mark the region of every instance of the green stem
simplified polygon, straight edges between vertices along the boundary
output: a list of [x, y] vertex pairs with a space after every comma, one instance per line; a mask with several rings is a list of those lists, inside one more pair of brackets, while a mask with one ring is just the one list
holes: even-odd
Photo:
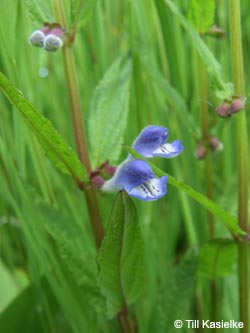
[[129, 316], [128, 311], [127, 305], [125, 304], [121, 312], [118, 314], [118, 318], [122, 329], [124, 333], [135, 333], [135, 329], [134, 325]]
[[75, 39], [76, 31], [79, 18], [83, 4], [83, 0], [80, 0], [75, 16], [74, 22], [73, 22], [70, 34], [69, 35], [69, 39], [70, 43], [73, 43]]
[[[208, 97], [207, 93], [208, 91], [207, 74], [204, 65], [200, 59], [199, 64], [199, 72], [200, 94], [201, 121], [202, 133], [202, 142], [206, 145], [207, 149], [205, 160], [205, 174], [206, 190], [206, 194], [209, 199], [212, 199], [213, 195], [212, 170], [211, 151], [209, 145], [210, 136], [209, 129], [209, 118], [208, 105], [207, 100], [208, 102]], [[217, 312], [217, 284], [215, 279], [210, 280], [210, 295], [211, 299], [210, 314], [211, 321], [216, 321]], [[209, 227], [209, 236], [212, 240], [214, 236], [214, 217], [212, 213], [208, 211], [207, 214], [207, 219]]]
[[202, 206], [210, 212], [219, 218], [233, 235], [237, 237], [244, 236], [242, 237], [246, 236], [246, 234], [240, 227], [236, 225], [234, 217], [222, 209], [215, 203], [205, 196], [195, 190], [189, 186], [181, 182], [180, 182], [170, 175], [163, 172], [159, 169], [154, 166], [150, 163], [153, 169], [159, 176], [166, 175], [168, 176], [168, 183], [177, 188], [183, 191], [187, 194]]
[[66, 20], [64, 12], [63, 1], [61, 0], [50, 0], [52, 1], [52, 5], [56, 21], [61, 25], [61, 27], [65, 28], [67, 27]]
[[[247, 231], [248, 227], [248, 188], [249, 184], [248, 167], [248, 144], [246, 117], [246, 113], [245, 110], [241, 110], [237, 117], [237, 144], [236, 144], [238, 175], [238, 221], [239, 225], [243, 230]], [[244, 75], [242, 49], [241, 27], [241, 23], [240, 0], [230, 0], [230, 26], [231, 48], [232, 65], [233, 75], [234, 90], [235, 95], [243, 96], [245, 95], [244, 82]], [[249, 250], [247, 244], [239, 244], [238, 250], [239, 258], [238, 268], [239, 288], [240, 319], [244, 324], [243, 333], [249, 332], [249, 292], [248, 285], [249, 281], [248, 270], [248, 264]]]
[[[192, 210], [188, 200], [189, 200], [187, 196], [181, 191], [179, 193], [180, 199], [182, 206], [183, 215], [184, 219], [185, 231], [187, 235], [187, 238], [189, 246], [192, 247], [198, 244], [198, 240], [193, 216], [192, 215]], [[174, 166], [175, 174], [176, 178], [181, 178], [185, 173], [186, 175], [186, 164], [185, 166], [181, 166], [177, 163], [176, 162]], [[181, 130], [179, 122], [176, 122], [173, 126], [173, 130], [174, 130], [178, 137], [181, 137]]]
[[[136, 111], [136, 131], [139, 132], [143, 126], [143, 121], [145, 117], [143, 117], [143, 113], [141, 112], [140, 112], [142, 108], [140, 95], [141, 97], [141, 69], [140, 60], [137, 54], [136, 49], [136, 45], [134, 36], [136, 35], [133, 8], [133, 3], [132, 1], [128, 1], [129, 25], [128, 23], [129, 29], [129, 41], [131, 52], [133, 63], [133, 69], [132, 84], [133, 86], [132, 91], [134, 91], [134, 94], [133, 98], [134, 104], [133, 106]], [[130, 123], [133, 123], [132, 119]]]
[[[184, 222], [186, 230], [188, 242], [189, 246], [192, 247], [198, 244], [198, 240], [193, 218], [189, 202], [188, 203], [188, 198], [181, 190], [179, 193], [180, 197], [180, 200], [182, 204], [182, 209], [184, 217]], [[175, 175], [179, 178], [180, 178], [182, 174], [182, 170], [179, 165], [175, 165]]]
[[71, 113], [73, 129], [74, 129], [74, 136], [78, 155], [80, 159], [84, 165], [88, 173], [91, 173], [91, 168], [88, 153], [87, 141], [85, 132], [84, 123], [82, 117], [79, 90], [77, 82], [77, 78], [74, 58], [73, 51], [71, 45], [67, 45], [69, 46], [64, 47], [62, 51], [64, 68], [66, 79], [69, 103]]
[[[199, 71], [200, 93], [200, 98], [201, 118], [202, 136], [202, 140], [207, 147], [210, 139], [209, 127], [208, 110], [208, 102], [207, 104], [208, 98], [207, 93], [208, 89], [207, 78], [207, 74], [205, 68], [203, 64], [200, 59], [199, 64]], [[205, 162], [205, 167], [206, 189], [206, 194], [209, 199], [212, 199], [213, 193], [212, 174], [211, 152], [208, 146]], [[209, 231], [210, 239], [214, 238], [214, 218], [212, 213], [208, 212], [207, 215], [209, 226]]]
[[[91, 172], [90, 161], [89, 161], [87, 145], [86, 134], [84, 123], [82, 118], [80, 97], [79, 92], [78, 83], [73, 52], [71, 43], [66, 44], [62, 50], [64, 69], [66, 81], [69, 103], [70, 108], [75, 141], [78, 154], [80, 159], [89, 173]], [[61, 26], [66, 29], [67, 26], [64, 11], [63, 2], [60, 0], [52, 0], [55, 16], [56, 19]]]
[[[69, 43], [63, 47], [62, 52], [64, 68], [69, 104], [71, 115], [75, 142], [78, 154], [88, 173], [92, 172], [89, 158], [85, 127], [82, 117], [80, 97], [77, 77], [74, 57], [72, 47], [72, 43]], [[92, 186], [83, 186], [79, 184], [80, 189], [84, 190], [92, 228], [97, 248], [100, 247], [104, 234], [101, 218], [99, 212], [98, 205], [94, 189]], [[66, 28], [66, 22], [62, 0], [52, 0], [55, 17], [58, 23], [64, 28]]]

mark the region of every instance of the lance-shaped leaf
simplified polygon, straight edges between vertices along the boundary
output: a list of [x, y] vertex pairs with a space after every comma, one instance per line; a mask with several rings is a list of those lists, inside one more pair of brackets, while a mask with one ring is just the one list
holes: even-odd
[[201, 250], [198, 265], [198, 273], [202, 276], [212, 279], [219, 277], [225, 276], [232, 273], [233, 266], [236, 262], [237, 247], [235, 242], [230, 239], [214, 239], [203, 246]]
[[144, 286], [143, 282], [144, 270], [144, 258], [141, 234], [137, 219], [137, 214], [136, 209], [132, 201], [123, 190], [117, 194], [109, 221], [105, 237], [102, 244], [98, 257], [99, 270], [98, 281], [101, 290], [107, 301], [107, 315], [111, 317], [115, 316], [121, 309], [137, 300], [143, 292]]
[[88, 180], [86, 171], [75, 153], [70, 146], [66, 143], [62, 137], [53, 127], [50, 121], [37, 111], [34, 107], [12, 83], [0, 72], [0, 88], [9, 100], [19, 111], [27, 124], [33, 132], [45, 151], [48, 157], [58, 169], [65, 173], [70, 174], [77, 180], [86, 181]]
[[130, 80], [132, 71], [132, 64], [131, 59], [126, 56], [122, 56], [111, 66], [105, 74], [100, 83], [96, 88], [93, 95], [90, 106], [90, 113], [88, 121], [88, 127], [92, 165], [96, 167], [104, 162], [108, 158], [111, 163], [115, 163], [118, 159], [123, 141], [123, 137], [126, 126], [128, 109]]

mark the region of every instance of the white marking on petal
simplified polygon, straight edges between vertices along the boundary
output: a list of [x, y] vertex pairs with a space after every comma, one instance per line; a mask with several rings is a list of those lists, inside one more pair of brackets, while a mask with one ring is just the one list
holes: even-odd
[[162, 145], [161, 145], [158, 147], [157, 148], [153, 153], [156, 154], [165, 154], [174, 153], [176, 152], [176, 148], [171, 144], [170, 143], [166, 143]]
[[140, 198], [151, 200], [157, 199], [160, 195], [161, 197], [161, 190], [159, 187], [159, 179], [155, 178], [152, 178], [140, 185], [132, 189], [129, 194], [134, 196]]

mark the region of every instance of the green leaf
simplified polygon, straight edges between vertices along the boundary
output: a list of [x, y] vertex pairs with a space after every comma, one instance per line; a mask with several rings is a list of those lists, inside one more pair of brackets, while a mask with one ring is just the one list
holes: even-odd
[[188, 18], [189, 20], [194, 26], [198, 31], [199, 33], [203, 33], [207, 32], [209, 28], [210, 28], [214, 21], [215, 4], [215, 0], [205, 0], [207, 1], [199, 0], [190, 0], [189, 3], [188, 14]]
[[92, 165], [96, 167], [108, 159], [111, 163], [115, 163], [119, 157], [122, 142], [127, 120], [129, 97], [130, 80], [132, 71], [132, 60], [126, 56], [123, 56], [118, 58], [114, 64], [110, 67], [95, 90], [90, 105], [90, 113], [88, 121], [88, 128], [91, 152]]
[[42, 322], [43, 318], [37, 309], [39, 306], [41, 309], [41, 305], [37, 303], [35, 292], [33, 286], [28, 286], [24, 291], [20, 293], [4, 311], [0, 315], [0, 324], [1, 332], [10, 333], [17, 333], [22, 331], [24, 332], [31, 333], [35, 331], [39, 333], [44, 333], [46, 331]]
[[233, 235], [241, 236], [245, 236], [246, 232], [241, 229], [238, 224], [237, 218], [233, 216], [223, 209], [217, 204], [202, 194], [186, 184], [177, 180], [172, 176], [164, 172], [151, 162], [136, 152], [131, 148], [126, 146], [126, 148], [131, 154], [135, 158], [141, 159], [146, 161], [152, 168], [155, 174], [160, 177], [163, 176], [168, 176], [168, 183], [184, 192], [189, 196], [196, 201], [203, 207], [220, 219], [221, 221]]
[[173, 326], [173, 323], [176, 318], [183, 320], [189, 318], [188, 313], [191, 307], [191, 301], [195, 293], [196, 278], [197, 260], [197, 255], [194, 250], [192, 250], [184, 256], [178, 265], [174, 267], [169, 280], [167, 280], [166, 291], [164, 297], [165, 297], [166, 307], [165, 312], [167, 315], [167, 328], [164, 332], [176, 332]]
[[[1, 333], [21, 333], [19, 332], [32, 333], [36, 332], [39, 333], [58, 332], [56, 331], [65, 332], [69, 332], [69, 329], [65, 320], [62, 315], [59, 305], [53, 295], [53, 291], [49, 286], [45, 277], [39, 276], [35, 284], [29, 284], [9, 305], [0, 315], [0, 327]], [[48, 314], [53, 321], [53, 329], [51, 332], [51, 321], [48, 321]]]
[[192, 248], [186, 255], [182, 257], [180, 262], [172, 269], [169, 276], [164, 280], [158, 296], [157, 302], [154, 307], [150, 317], [148, 332], [171, 333], [177, 332], [173, 325], [173, 324], [176, 319], [185, 320], [190, 317], [189, 311], [190, 311], [192, 304], [192, 299], [194, 298], [197, 275], [196, 277], [197, 261], [197, 253]]
[[[0, 291], [1, 298], [0, 299], [0, 313], [4, 310], [7, 305], [20, 293], [23, 288], [22, 284], [26, 285], [28, 283], [27, 278], [25, 274], [21, 274], [16, 271], [16, 272], [11, 271], [10, 272], [0, 258], [0, 274], [1, 278]], [[20, 282], [23, 280], [23, 283]], [[20, 279], [22, 276], [22, 280]]]
[[[85, 304], [90, 303], [94, 307], [100, 311], [104, 309], [104, 298], [99, 289], [96, 279], [97, 267], [95, 254], [91, 253], [87, 248], [83, 241], [82, 236], [79, 234], [72, 233], [72, 227], [70, 228], [71, 232], [62, 228], [61, 224], [57, 225], [52, 220], [44, 226], [46, 230], [52, 238], [56, 245], [60, 260], [64, 262], [64, 268], [68, 270], [70, 274], [74, 279], [76, 285], [79, 286], [84, 293]], [[57, 221], [61, 219], [59, 214], [51, 214], [51, 217], [55, 217]]]
[[198, 271], [200, 275], [207, 278], [212, 279], [228, 275], [232, 272], [233, 266], [236, 262], [236, 258], [237, 250], [236, 244], [233, 240], [227, 239], [215, 239], [203, 245], [203, 246], [200, 252], [199, 260], [198, 265]]
[[128, 305], [136, 301], [142, 294], [144, 287], [143, 279], [144, 273], [144, 257], [141, 233], [138, 223], [136, 209], [133, 203], [126, 193], [123, 191], [117, 194], [109, 221], [105, 237], [102, 244], [98, 257], [99, 271], [98, 278], [98, 282], [102, 292], [107, 300], [107, 313], [109, 317], [115, 316], [126, 304]]
[[53, 127], [50, 121], [37, 111], [33, 106], [23, 95], [18, 89], [14, 87], [6, 77], [0, 72], [0, 88], [9, 100], [19, 111], [28, 125], [29, 126], [44, 149], [48, 157], [58, 169], [65, 173], [70, 174], [77, 180], [88, 181], [87, 173], [82, 164], [73, 150], [64, 140], [61, 136]]
[[215, 58], [213, 54], [202, 39], [200, 37], [196, 30], [192, 26], [189, 22], [180, 11], [173, 1], [169, 0], [163, 0], [169, 8], [178, 18], [181, 24], [191, 39], [205, 66], [209, 76], [212, 89], [217, 97], [221, 99], [225, 99], [233, 94], [233, 87], [231, 83], [225, 83], [221, 75], [221, 66]]
[[[39, 25], [37, 24], [42, 25], [44, 22], [51, 21], [49, 22], [53, 21], [52, 16], [46, 3], [44, 0], [25, 0], [24, 3], [27, 9], [31, 19], [34, 24]], [[39, 27], [36, 28], [40, 28], [40, 25]]]

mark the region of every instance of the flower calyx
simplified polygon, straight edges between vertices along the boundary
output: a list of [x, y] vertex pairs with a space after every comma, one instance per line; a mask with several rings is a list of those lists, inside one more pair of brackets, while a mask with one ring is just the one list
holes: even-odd
[[224, 100], [223, 103], [218, 106], [215, 111], [221, 118], [227, 118], [243, 109], [245, 105], [246, 99], [246, 97], [244, 96], [232, 96], [231, 98], [227, 99]]
[[226, 34], [224, 30], [215, 24], [210, 27], [210, 28], [206, 33], [207, 36], [213, 37], [217, 39], [224, 39]]
[[43, 47], [46, 51], [50, 52], [54, 52], [60, 49], [63, 45], [63, 39], [65, 35], [66, 31], [66, 30], [61, 27], [58, 23], [53, 23], [45, 22], [42, 28], [36, 30], [30, 35], [29, 39], [29, 43], [34, 46], [39, 47]]
[[211, 150], [211, 152], [219, 152], [223, 150], [223, 144], [217, 137], [213, 136], [211, 136], [208, 141], [200, 140], [197, 144], [197, 146], [195, 152], [195, 157], [199, 160], [204, 160], [206, 157], [209, 150]]

